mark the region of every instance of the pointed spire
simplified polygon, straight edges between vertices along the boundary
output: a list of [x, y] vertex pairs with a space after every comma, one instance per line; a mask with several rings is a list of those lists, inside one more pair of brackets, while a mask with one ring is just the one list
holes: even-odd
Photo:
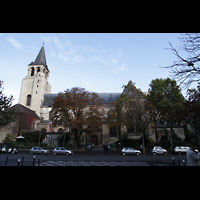
[[49, 71], [46, 60], [44, 48], [44, 43], [43, 41], [43, 45], [41, 49], [34, 62], [32, 62], [28, 65], [44, 65], [48, 71]]

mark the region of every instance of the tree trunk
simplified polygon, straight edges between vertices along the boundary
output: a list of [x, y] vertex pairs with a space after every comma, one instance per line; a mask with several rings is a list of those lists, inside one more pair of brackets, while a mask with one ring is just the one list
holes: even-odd
[[119, 126], [118, 129], [118, 135], [119, 133], [118, 137], [120, 145], [121, 145], [121, 126]]
[[172, 150], [172, 144], [173, 140], [172, 142], [173, 129], [173, 124], [171, 124], [170, 129], [170, 133], [171, 131], [170, 136], [170, 150]]
[[195, 131], [196, 137], [198, 148], [198, 150], [200, 150], [199, 139], [198, 131], [197, 124], [197, 119], [196, 115], [194, 115], [194, 119]]
[[157, 122], [154, 123], [155, 129], [155, 133], [156, 143], [158, 143], [158, 137], [159, 139], [158, 135], [157, 126]]

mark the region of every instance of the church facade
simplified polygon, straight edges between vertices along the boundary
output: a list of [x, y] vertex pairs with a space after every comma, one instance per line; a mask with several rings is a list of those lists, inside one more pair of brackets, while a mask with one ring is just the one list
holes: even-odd
[[[44, 45], [43, 45], [38, 54], [34, 62], [31, 62], [28, 66], [27, 75], [22, 81], [21, 89], [20, 93], [19, 104], [20, 104], [35, 112], [38, 116], [40, 120], [38, 122], [35, 126], [35, 130], [38, 130], [46, 132], [50, 132], [51, 121], [52, 115], [51, 111], [53, 102], [53, 98], [58, 94], [51, 93], [51, 87], [48, 81], [48, 78], [50, 74], [50, 71], [48, 67], [45, 54]], [[91, 135], [88, 135], [83, 133], [80, 139], [80, 144], [89, 143], [93, 143], [97, 146], [101, 146], [105, 143], [111, 144], [118, 141], [118, 135], [117, 130], [112, 129], [108, 128], [105, 124], [102, 124], [102, 128], [97, 131]], [[110, 102], [114, 102], [119, 96], [122, 93], [97, 93], [103, 100], [105, 106], [107, 106]], [[122, 127], [122, 135], [127, 132], [127, 136], [132, 139], [138, 139], [141, 137], [141, 133], [132, 132], [131, 130], [126, 127]], [[56, 133], [68, 133], [70, 132], [69, 128], [65, 129], [59, 126], [57, 127], [53, 127], [52, 131], [54, 135], [53, 146], [56, 146]], [[146, 131], [146, 135], [149, 135], [155, 142], [155, 129], [151, 124]], [[48, 143], [52, 140], [52, 135], [48, 134], [45, 138], [44, 142]], [[73, 135], [70, 135], [70, 139], [69, 143], [73, 144], [74, 140]], [[161, 137], [163, 130], [162, 126], [159, 130]], [[183, 129], [180, 134], [184, 140]], [[177, 129], [176, 133], [180, 131], [180, 129]]]
[[[50, 132], [50, 127], [52, 115], [50, 111], [52, 110], [53, 98], [58, 94], [51, 93], [51, 87], [48, 81], [48, 76], [49, 78], [50, 71], [48, 67], [45, 54], [44, 45], [43, 45], [38, 54], [34, 62], [31, 62], [28, 66], [27, 75], [22, 81], [20, 94], [19, 103], [20, 104], [36, 112], [36, 114], [40, 117], [41, 121], [37, 123], [36, 130], [42, 130], [40, 131]], [[106, 125], [102, 125], [102, 129], [97, 131], [91, 136], [84, 134], [81, 139], [83, 143], [91, 142], [97, 145], [101, 145], [104, 143], [112, 143], [118, 140], [117, 134], [110, 134], [110, 129]], [[103, 100], [105, 106], [114, 101], [118, 98], [121, 93], [97, 93]], [[65, 130], [63, 127], [53, 127], [53, 132], [69, 132], [69, 128]]]

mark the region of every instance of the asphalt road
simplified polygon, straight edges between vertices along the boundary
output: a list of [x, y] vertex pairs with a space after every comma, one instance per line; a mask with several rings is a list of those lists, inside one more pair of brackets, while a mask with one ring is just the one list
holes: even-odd
[[[172, 159], [173, 156], [174, 158], [176, 167], [177, 165], [178, 167], [178, 160], [182, 161], [181, 162], [181, 166], [183, 165], [182, 160], [186, 160], [186, 155], [155, 155], [157, 156], [149, 155], [143, 155], [137, 156], [133, 155], [125, 156], [116, 156], [110, 155], [96, 156], [72, 155], [68, 156], [64, 155], [43, 155], [33, 154], [35, 155], [28, 154], [0, 154], [0, 166], [13, 166], [17, 166], [18, 164], [18, 159], [20, 159], [19, 167], [20, 166], [22, 165], [22, 156], [23, 158], [23, 166], [33, 166], [33, 157], [35, 156], [35, 166], [38, 166], [38, 162], [40, 159], [40, 166], [173, 166]], [[6, 163], [7, 155], [8, 156], [7, 165]]]

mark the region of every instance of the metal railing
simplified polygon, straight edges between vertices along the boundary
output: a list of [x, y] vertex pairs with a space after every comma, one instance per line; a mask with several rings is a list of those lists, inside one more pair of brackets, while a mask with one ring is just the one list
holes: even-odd
[[187, 161], [183, 160], [178, 160], [176, 161], [173, 156], [172, 159], [173, 166], [186, 166]]

